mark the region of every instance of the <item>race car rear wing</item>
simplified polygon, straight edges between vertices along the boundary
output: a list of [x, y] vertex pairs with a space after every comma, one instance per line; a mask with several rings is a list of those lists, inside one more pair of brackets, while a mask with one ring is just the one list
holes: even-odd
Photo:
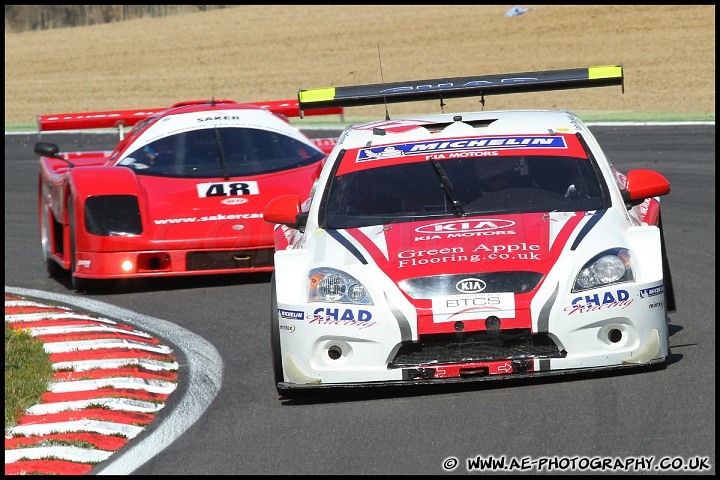
[[372, 105], [416, 101], [482, 96], [491, 95], [620, 85], [624, 94], [623, 65], [612, 65], [569, 69], [448, 78], [352, 86], [309, 89], [298, 91], [299, 114], [301, 118], [315, 109]]
[[[90, 112], [49, 115], [38, 115], [38, 133], [49, 131], [107, 128], [118, 128], [122, 132], [123, 127], [130, 127], [150, 116], [168, 109], [162, 108], [135, 110], [125, 110]], [[294, 100], [283, 100], [281, 101], [257, 102], [249, 102], [243, 103], [257, 106], [286, 117], [301, 117], [298, 101]], [[225, 103], [235, 104], [239, 103], [232, 100], [195, 100], [176, 103], [169, 108], [198, 104], [212, 103], [219, 104]], [[326, 115], [343, 114], [343, 107], [331, 107], [316, 110], [306, 115]]]

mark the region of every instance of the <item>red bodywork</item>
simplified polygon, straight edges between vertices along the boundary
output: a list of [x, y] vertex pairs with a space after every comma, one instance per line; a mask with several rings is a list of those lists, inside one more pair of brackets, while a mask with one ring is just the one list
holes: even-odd
[[[38, 189], [41, 234], [46, 263], [50, 276], [57, 276], [59, 268], [70, 271], [76, 284], [76, 280], [272, 271], [273, 227], [261, 218], [265, 205], [273, 198], [288, 193], [307, 196], [335, 142], [334, 138], [305, 139], [326, 155], [318, 162], [288, 170], [239, 178], [171, 178], [136, 174], [132, 169], [114, 165], [142, 134], [166, 116], [182, 113], [220, 110], [268, 110], [287, 123], [286, 117], [300, 115], [296, 100], [242, 104], [227, 100], [179, 102], [168, 109], [127, 110], [39, 116], [40, 132], [75, 129], [120, 128], [121, 139], [113, 151], [67, 152], [52, 156], [41, 156]], [[137, 196], [142, 232], [136, 235], [95, 235], [87, 231], [85, 205], [88, 198], [102, 195]], [[243, 197], [223, 196], [223, 190], [243, 188], [249, 183], [258, 185], [256, 194]], [[311, 113], [321, 115], [342, 115], [341, 107]], [[130, 269], [122, 269], [125, 261], [133, 263]], [[125, 127], [134, 127], [127, 135], [121, 130]]]

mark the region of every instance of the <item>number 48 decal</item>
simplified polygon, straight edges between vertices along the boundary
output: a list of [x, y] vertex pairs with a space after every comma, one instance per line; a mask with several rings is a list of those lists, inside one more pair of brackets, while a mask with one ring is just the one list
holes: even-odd
[[212, 197], [227, 197], [249, 195], [255, 195], [259, 194], [258, 184], [254, 181], [249, 181], [247, 182], [230, 182], [208, 183], [197, 184], [198, 198]]

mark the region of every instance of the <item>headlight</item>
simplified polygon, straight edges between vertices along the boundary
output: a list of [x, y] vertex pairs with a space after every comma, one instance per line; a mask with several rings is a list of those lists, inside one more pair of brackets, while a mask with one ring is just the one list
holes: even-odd
[[100, 195], [86, 198], [84, 215], [87, 232], [98, 236], [119, 236], [138, 235], [143, 233], [138, 200], [135, 195]]
[[588, 262], [580, 271], [577, 276], [573, 286], [572, 292], [577, 292], [589, 289], [612, 284], [634, 281], [634, 277], [631, 254], [629, 250], [621, 248], [617, 248], [600, 253]]
[[312, 269], [308, 274], [308, 284], [309, 288], [308, 301], [313, 302], [328, 302], [347, 303], [371, 305], [372, 301], [363, 285], [350, 275], [344, 272], [335, 269], [327, 268]]

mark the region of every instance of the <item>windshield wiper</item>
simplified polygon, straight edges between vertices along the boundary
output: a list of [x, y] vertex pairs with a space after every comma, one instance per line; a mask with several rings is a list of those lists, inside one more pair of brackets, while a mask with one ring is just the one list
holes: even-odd
[[229, 180], [230, 178], [225, 168], [225, 158], [219, 131], [219, 130], [216, 126], [214, 129], [220, 162], [221, 171], [225, 181]]
[[445, 193], [457, 215], [464, 218], [466, 215], [461, 203], [457, 199], [451, 182], [437, 160], [431, 158], [430, 162], [437, 173], [441, 181], [441, 185]]

